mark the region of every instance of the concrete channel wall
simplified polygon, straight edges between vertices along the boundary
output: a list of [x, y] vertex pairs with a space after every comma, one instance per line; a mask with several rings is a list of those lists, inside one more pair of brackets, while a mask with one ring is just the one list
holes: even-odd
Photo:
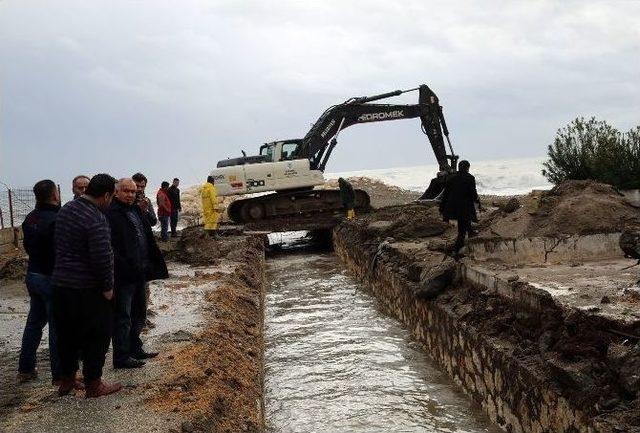
[[600, 431], [583, 412], [573, 406], [571, 401], [561, 396], [556, 387], [547, 380], [536, 365], [531, 365], [516, 356], [508, 342], [486, 335], [464, 318], [472, 307], [468, 305], [456, 305], [441, 297], [431, 301], [420, 299], [415, 295], [413, 284], [389, 258], [380, 257], [375, 250], [367, 246], [367, 237], [356, 225], [346, 225], [334, 230], [333, 236], [335, 252], [341, 260], [380, 301], [385, 311], [405, 324], [417, 340], [425, 344], [428, 355], [439, 364], [458, 385], [487, 413], [491, 420], [508, 432], [517, 433], [530, 433], [593, 432]]
[[523, 264], [553, 264], [579, 262], [587, 260], [623, 258], [623, 254], [619, 246], [620, 233], [610, 233], [608, 234], [579, 235], [552, 238], [548, 237], [537, 237], [507, 240], [503, 239], [472, 239], [468, 245], [470, 255], [473, 259], [483, 261], [499, 261], [506, 264], [516, 266]]

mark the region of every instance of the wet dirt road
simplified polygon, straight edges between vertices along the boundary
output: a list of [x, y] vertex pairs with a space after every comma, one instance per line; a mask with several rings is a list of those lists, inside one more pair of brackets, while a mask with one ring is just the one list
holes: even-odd
[[382, 314], [377, 308], [375, 298], [362, 291], [331, 254], [292, 254], [268, 260], [268, 277], [271, 282], [266, 299], [266, 366], [265, 379], [267, 432], [375, 432], [380, 431], [411, 432], [499, 432], [427, 358], [421, 346], [410, 340], [409, 333], [397, 321]]
[[[37, 380], [19, 385], [15, 376], [22, 332], [28, 309], [28, 302], [23, 284], [17, 281], [14, 288], [3, 290], [0, 302], [0, 433], [113, 432], [165, 432], [171, 427], [179, 427], [182, 420], [178, 413], [162, 413], [153, 411], [142, 403], [147, 392], [146, 385], [159, 377], [167, 367], [167, 362], [160, 357], [150, 361], [142, 369], [128, 370], [114, 370], [111, 365], [111, 352], [107, 354], [103, 377], [110, 381], [118, 380], [125, 385], [124, 391], [98, 399], [85, 399], [81, 393], [77, 396], [56, 397], [55, 387], [51, 386], [46, 327], [38, 355], [39, 376]], [[143, 335], [146, 347], [164, 352], [175, 346], [189, 344], [192, 337], [202, 326], [201, 307], [204, 293], [215, 288], [216, 283], [202, 278], [198, 283], [192, 283], [198, 273], [202, 275], [212, 270], [201, 268], [192, 268], [186, 265], [169, 262], [171, 278], [167, 280], [152, 282], [151, 287], [154, 314], [151, 319], [155, 326]]]

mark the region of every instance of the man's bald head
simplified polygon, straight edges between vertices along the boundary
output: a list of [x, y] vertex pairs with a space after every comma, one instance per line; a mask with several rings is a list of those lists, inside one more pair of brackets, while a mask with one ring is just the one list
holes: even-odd
[[118, 200], [126, 204], [130, 205], [134, 204], [136, 197], [137, 187], [133, 179], [129, 178], [120, 178], [116, 185], [116, 196]]

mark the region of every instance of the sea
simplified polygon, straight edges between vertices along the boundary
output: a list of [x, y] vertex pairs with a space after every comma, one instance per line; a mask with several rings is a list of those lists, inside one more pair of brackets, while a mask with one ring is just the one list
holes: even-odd
[[[480, 194], [495, 195], [513, 195], [526, 194], [533, 190], [550, 189], [552, 186], [542, 174], [542, 165], [546, 158], [522, 158], [516, 159], [478, 161], [472, 161], [470, 172], [476, 179], [477, 189]], [[418, 192], [423, 192], [431, 179], [435, 176], [438, 170], [437, 164], [417, 166], [329, 173], [325, 173], [326, 179], [335, 179], [339, 177], [351, 177], [362, 176], [372, 178], [391, 185]]]

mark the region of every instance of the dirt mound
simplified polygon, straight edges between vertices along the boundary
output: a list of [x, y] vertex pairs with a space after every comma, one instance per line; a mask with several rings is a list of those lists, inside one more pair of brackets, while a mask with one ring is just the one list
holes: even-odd
[[418, 203], [399, 206], [392, 206], [380, 209], [368, 215], [363, 216], [361, 220], [363, 224], [368, 224], [369, 228], [373, 230], [383, 237], [393, 237], [394, 239], [403, 240], [438, 236], [444, 233], [450, 227], [442, 219], [437, 207], [426, 204], [416, 204]]
[[623, 231], [626, 227], [640, 227], [640, 210], [634, 207], [619, 193], [612, 186], [592, 181], [565, 181], [549, 191], [535, 191], [523, 198], [520, 208], [509, 214], [500, 210], [494, 215], [491, 223], [483, 235], [515, 238], [539, 236], [582, 235], [597, 233], [611, 233]]
[[[378, 180], [373, 179], [366, 177], [349, 177], [347, 179], [355, 189], [361, 189], [368, 193], [371, 199], [371, 205], [375, 208], [405, 204], [416, 200], [421, 194], [390, 185]], [[327, 189], [338, 189], [338, 179], [330, 179], [320, 188]]]
[[182, 425], [182, 431], [237, 432], [263, 432], [262, 410], [258, 405], [262, 397], [263, 340], [262, 303], [264, 276], [262, 272], [264, 265], [256, 266], [257, 262], [264, 260], [259, 240], [245, 237], [238, 249], [238, 259], [244, 263], [231, 274], [222, 277], [218, 287], [205, 295], [207, 310], [212, 312], [206, 329], [189, 344], [176, 349], [170, 353], [171, 367], [155, 385], [157, 391], [146, 400], [147, 404], [159, 409], [178, 412], [190, 420]]
[[194, 266], [203, 265], [210, 265], [217, 264], [220, 258], [232, 256], [242, 250], [247, 240], [246, 236], [236, 236], [217, 239], [211, 237], [204, 231], [203, 226], [187, 227], [182, 232], [181, 238], [178, 242], [176, 252], [171, 256], [180, 261]]

